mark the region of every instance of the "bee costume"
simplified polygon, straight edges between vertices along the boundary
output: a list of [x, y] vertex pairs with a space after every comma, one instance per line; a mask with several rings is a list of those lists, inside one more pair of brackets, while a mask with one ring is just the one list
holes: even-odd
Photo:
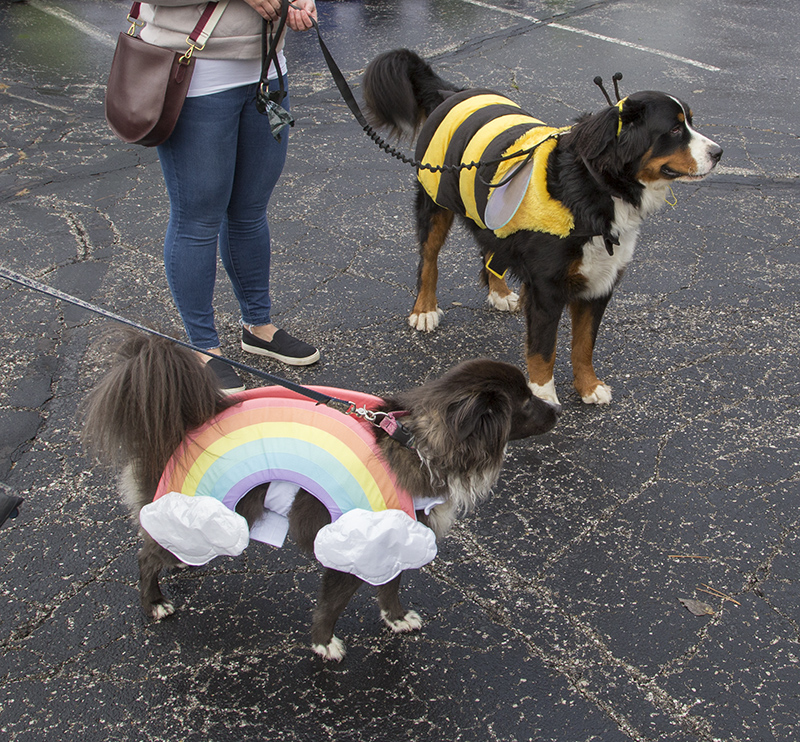
[[[491, 229], [500, 239], [521, 230], [544, 232], [561, 237], [567, 237], [574, 227], [574, 216], [561, 202], [551, 197], [547, 189], [547, 161], [557, 144], [559, 134], [570, 129], [547, 127], [511, 100], [490, 90], [472, 89], [453, 94], [434, 110], [423, 126], [416, 147], [416, 159], [425, 164], [442, 167], [481, 161], [487, 164], [478, 167], [441, 172], [418, 168], [418, 180], [436, 204], [473, 220], [479, 227]], [[521, 156], [498, 162], [501, 158], [516, 153]]]

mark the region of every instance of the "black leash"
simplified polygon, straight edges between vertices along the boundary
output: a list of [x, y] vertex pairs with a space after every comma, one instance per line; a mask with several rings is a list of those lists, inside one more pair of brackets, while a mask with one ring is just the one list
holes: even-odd
[[[277, 53], [277, 49], [280, 38], [284, 31], [287, 19], [289, 6], [288, 2], [283, 2], [277, 30], [273, 34], [273, 23], [262, 18], [262, 69], [255, 100], [257, 110], [263, 115], [268, 116], [272, 135], [276, 140], [280, 140], [282, 130], [287, 126], [294, 126], [295, 120], [288, 111], [281, 105], [287, 94], [284, 82], [284, 76], [280, 68]], [[269, 87], [269, 70], [271, 66], [275, 69], [279, 85], [279, 90], [270, 92]]]
[[404, 414], [399, 412], [375, 412], [364, 407], [360, 408], [353, 402], [333, 397], [226, 357], [217, 355], [133, 321], [23, 275], [0, 266], [0, 277], [38, 292], [66, 302], [138, 330], [167, 340], [178, 345], [214, 358], [218, 358], [231, 366], [294, 392], [345, 414], [353, 414], [364, 419], [383, 430], [391, 437], [408, 448], [413, 448], [413, 434], [395, 418]]
[[133, 321], [73, 296], [16, 272], [0, 267], [0, 277], [39, 292], [69, 303], [125, 325], [167, 340], [186, 348], [203, 354], [212, 358], [218, 358], [232, 366], [312, 399], [318, 403], [328, 406], [341, 406], [343, 410], [349, 412], [354, 403], [334, 398], [304, 387], [286, 379], [281, 378], [226, 357], [217, 355]]
[[[549, 139], [559, 136], [561, 132], [554, 133], [532, 147], [492, 160], [436, 166], [410, 158], [385, 141], [367, 121], [338, 65], [324, 42], [317, 21], [311, 17], [312, 25], [317, 35], [319, 44], [329, 70], [342, 98], [364, 131], [383, 151], [406, 164], [436, 173], [441, 172], [456, 172], [467, 169], [481, 168], [524, 157], [524, 161], [501, 182], [495, 184], [483, 182], [490, 187], [498, 187], [510, 181], [528, 163], [536, 148]], [[293, 6], [292, 0], [283, 0], [282, 7]]]

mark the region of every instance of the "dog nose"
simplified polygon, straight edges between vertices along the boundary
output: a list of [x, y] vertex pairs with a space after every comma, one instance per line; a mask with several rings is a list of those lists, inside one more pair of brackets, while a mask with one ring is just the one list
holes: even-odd
[[561, 403], [553, 402], [549, 400], [544, 400], [553, 410], [558, 418], [562, 413], [563, 409]]
[[719, 162], [723, 153], [723, 149], [716, 144], [709, 150], [709, 157], [715, 164]]

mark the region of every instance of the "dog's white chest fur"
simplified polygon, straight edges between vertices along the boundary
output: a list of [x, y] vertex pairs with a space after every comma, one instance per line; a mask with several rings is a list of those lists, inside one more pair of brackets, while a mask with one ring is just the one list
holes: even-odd
[[579, 297], [587, 300], [599, 298], [610, 294], [625, 268], [632, 259], [641, 224], [646, 216], [662, 207], [664, 203], [664, 189], [650, 187], [646, 187], [641, 205], [637, 207], [614, 197], [615, 216], [611, 231], [618, 236], [619, 245], [614, 246], [613, 255], [608, 255], [602, 236], [596, 236], [583, 246], [583, 255], [579, 271], [581, 275], [586, 281], [586, 287]]

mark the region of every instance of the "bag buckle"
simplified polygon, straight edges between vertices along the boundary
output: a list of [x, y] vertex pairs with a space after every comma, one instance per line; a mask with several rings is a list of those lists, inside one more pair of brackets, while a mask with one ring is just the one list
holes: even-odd
[[127, 17], [127, 19], [131, 24], [127, 34], [131, 36], [135, 36], [137, 28], [142, 28], [146, 25], [143, 21], [139, 21], [137, 18], [133, 18], [130, 14]]
[[204, 50], [205, 44], [195, 44], [191, 38], [187, 36], [186, 41], [189, 47], [185, 53], [178, 60], [180, 64], [187, 65], [189, 64], [195, 50], [200, 51]]

